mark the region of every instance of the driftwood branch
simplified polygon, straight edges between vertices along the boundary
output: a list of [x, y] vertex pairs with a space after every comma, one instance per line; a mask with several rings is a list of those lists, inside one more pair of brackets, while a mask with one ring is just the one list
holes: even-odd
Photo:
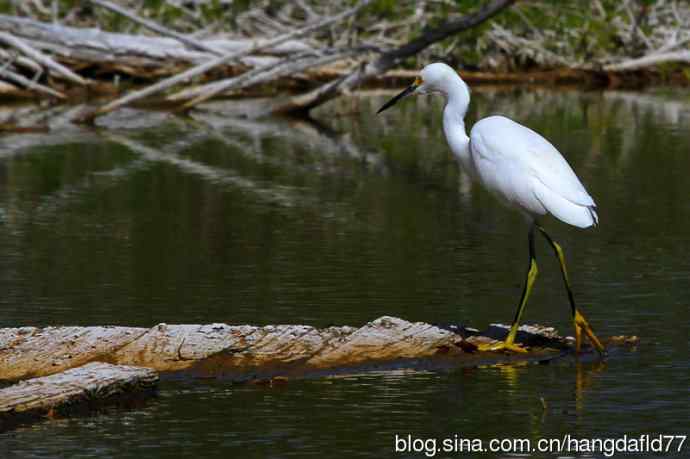
[[617, 72], [635, 70], [668, 62], [679, 62], [690, 63], [690, 50], [683, 50], [681, 51], [659, 53], [648, 55], [635, 59], [628, 60], [618, 63], [608, 65], [603, 67], [604, 71]]
[[293, 97], [272, 107], [269, 112], [276, 113], [307, 111], [332, 99], [343, 93], [351, 90], [369, 79], [385, 72], [405, 59], [418, 53], [432, 44], [483, 23], [514, 3], [516, 0], [492, 0], [476, 12], [465, 16], [455, 21], [448, 22], [427, 30], [420, 36], [410, 41], [397, 49], [383, 53], [377, 60], [361, 66], [351, 74], [323, 85], [310, 92]]
[[340, 21], [355, 14], [362, 8], [371, 2], [371, 0], [361, 0], [357, 5], [337, 15], [323, 19], [299, 29], [290, 32], [258, 43], [242, 51], [229, 53], [192, 68], [179, 74], [161, 81], [141, 90], [132, 92], [93, 111], [80, 116], [76, 121], [83, 122], [90, 122], [96, 117], [112, 111], [135, 101], [161, 92], [182, 82], [188, 81], [192, 78], [230, 61], [238, 59], [260, 50], [276, 46], [291, 39], [308, 34]]
[[11, 52], [9, 52], [3, 49], [0, 49], [0, 59], [4, 60], [5, 62], [10, 61], [17, 65], [27, 69], [35, 73], [43, 73], [43, 68], [39, 64], [32, 60], [26, 57], [17, 55]]
[[[30, 44], [34, 48], [66, 60], [71, 60], [95, 64], [113, 63], [121, 63], [131, 67], [151, 68], [174, 64], [199, 64], [216, 57], [216, 55], [192, 49], [175, 39], [156, 36], [130, 35], [99, 30], [44, 23], [30, 19], [10, 16], [0, 14], [0, 30], [19, 38]], [[239, 38], [233, 39], [217, 38], [203, 41], [208, 46], [228, 53], [246, 50], [255, 44], [254, 40]], [[310, 46], [297, 40], [292, 39], [275, 46], [261, 49], [261, 53], [273, 56], [280, 56], [311, 50]], [[247, 59], [255, 59], [258, 57], [250, 54]]]
[[54, 72], [56, 75], [80, 85], [85, 85], [86, 81], [81, 77], [62, 65], [35, 49], [16, 37], [4, 32], [0, 32], [0, 41], [18, 50], [34, 61], [43, 65]]
[[11, 70], [11, 67], [4, 66], [0, 68], [0, 77], [16, 83], [30, 90], [45, 94], [54, 97], [61, 99], [65, 99], [66, 98], [64, 94], [60, 92], [48, 87], [31, 80]]
[[308, 69], [311, 70], [338, 61], [350, 56], [363, 52], [357, 49], [348, 49], [344, 50], [322, 50], [312, 59], [306, 59], [299, 56], [286, 58], [274, 64], [269, 64], [258, 68], [234, 78], [223, 80], [209, 84], [188, 92], [182, 92], [169, 97], [169, 100], [177, 100], [186, 98], [193, 94], [194, 99], [184, 104], [183, 108], [188, 109], [201, 103], [219, 94], [230, 90], [268, 82], [272, 81], [285, 75], [295, 75]]
[[160, 25], [152, 21], [139, 17], [134, 13], [123, 7], [106, 0], [89, 0], [93, 3], [127, 18], [138, 24], [139, 24], [150, 30], [165, 36], [169, 36], [191, 47], [217, 55], [222, 55], [223, 51], [208, 45], [194, 38], [176, 32]]
[[[197, 87], [184, 90], [167, 97], [168, 100], [174, 101], [195, 98], [184, 104], [183, 108], [190, 108], [220, 93], [247, 86], [259, 76], [276, 70], [284, 67], [288, 64], [300, 63], [305, 59], [313, 56], [314, 52], [308, 52], [295, 56], [291, 56], [274, 63], [269, 63], [258, 67], [234, 77], [214, 82]], [[267, 77], [264, 81], [268, 81]]]

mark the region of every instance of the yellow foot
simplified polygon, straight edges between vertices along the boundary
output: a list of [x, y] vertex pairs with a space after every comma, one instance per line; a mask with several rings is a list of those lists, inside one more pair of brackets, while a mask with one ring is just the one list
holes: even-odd
[[495, 343], [487, 344], [480, 344], [477, 349], [482, 352], [491, 351], [503, 351], [519, 353], [528, 353], [527, 349], [518, 344], [514, 343], [510, 343], [504, 341]]
[[576, 344], [576, 352], [579, 353], [581, 345], [581, 332], [583, 332], [599, 353], [601, 355], [606, 355], [606, 350], [594, 333], [588, 322], [580, 312], [576, 309], [574, 320]]

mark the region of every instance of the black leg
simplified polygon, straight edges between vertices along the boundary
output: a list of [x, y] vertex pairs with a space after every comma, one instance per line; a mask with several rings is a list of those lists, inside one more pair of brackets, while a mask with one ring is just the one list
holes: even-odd
[[480, 350], [496, 351], [497, 350], [508, 350], [516, 352], [527, 352], [522, 347], [514, 343], [518, 329], [520, 320], [534, 283], [538, 274], [538, 268], [536, 263], [534, 237], [535, 224], [533, 223], [530, 227], [528, 235], [529, 257], [528, 267], [525, 282], [515, 315], [514, 319], [507, 337], [504, 342], [484, 346], [480, 346]]

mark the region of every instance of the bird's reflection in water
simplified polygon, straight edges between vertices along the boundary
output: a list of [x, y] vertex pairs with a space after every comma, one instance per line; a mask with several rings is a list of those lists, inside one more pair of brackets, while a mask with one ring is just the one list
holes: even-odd
[[602, 373], [606, 370], [607, 366], [606, 362], [603, 360], [598, 360], [591, 362], [582, 362], [578, 360], [575, 364], [576, 373], [575, 384], [575, 407], [578, 415], [582, 414], [584, 410], [586, 394], [587, 390], [591, 388], [596, 379], [596, 375]]
[[[607, 368], [607, 362], [602, 360], [586, 361], [576, 358], [574, 362], [575, 375], [573, 389], [573, 399], [576, 414], [579, 416], [585, 413], [586, 408], [587, 394], [590, 389], [592, 389], [597, 379], [597, 375], [602, 374]], [[509, 389], [510, 392], [517, 393], [523, 383], [531, 385], [531, 381], [520, 381], [521, 376], [530, 376], [524, 371], [535, 362], [525, 361], [519, 362], [503, 363], [481, 366], [478, 368], [493, 368], [497, 370], [503, 386]], [[547, 396], [541, 395], [535, 400], [542, 405], [541, 423], [545, 421], [547, 413], [552, 409]]]

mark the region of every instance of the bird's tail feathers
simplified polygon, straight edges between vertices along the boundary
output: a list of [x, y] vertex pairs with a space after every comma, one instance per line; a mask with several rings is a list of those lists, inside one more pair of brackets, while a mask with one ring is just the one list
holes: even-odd
[[558, 219], [568, 224], [582, 228], [594, 226], [598, 225], [598, 217], [594, 205], [587, 206], [575, 203], [563, 197], [549, 189], [540, 181], [536, 179], [533, 182], [533, 192], [546, 211]]
[[593, 205], [592, 206], [588, 206], [588, 210], [592, 219], [593, 223], [592, 226], [596, 227], [599, 223], [599, 220], [598, 215], [596, 211], [596, 207], [597, 206]]

